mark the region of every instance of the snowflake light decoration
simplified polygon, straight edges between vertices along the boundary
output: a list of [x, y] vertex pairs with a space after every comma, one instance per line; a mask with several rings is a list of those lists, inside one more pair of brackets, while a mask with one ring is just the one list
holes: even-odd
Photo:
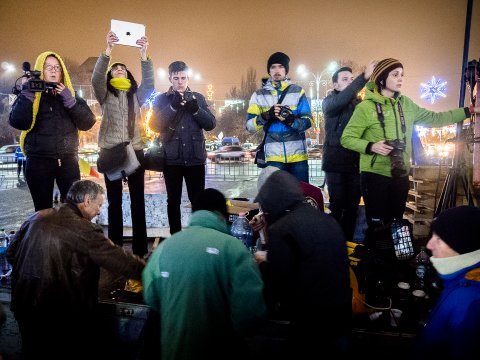
[[428, 99], [432, 105], [437, 99], [446, 97], [446, 88], [447, 82], [435, 78], [435, 76], [432, 76], [432, 79], [426, 83], [421, 83], [421, 91], [422, 93], [420, 97], [423, 99]]

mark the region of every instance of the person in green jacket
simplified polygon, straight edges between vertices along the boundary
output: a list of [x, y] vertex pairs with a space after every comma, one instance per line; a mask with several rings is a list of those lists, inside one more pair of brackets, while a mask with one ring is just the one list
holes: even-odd
[[162, 360], [197, 359], [248, 359], [248, 347], [244, 337], [263, 323], [266, 311], [263, 295], [263, 280], [254, 259], [242, 242], [230, 235], [226, 221], [228, 215], [225, 196], [217, 190], [209, 188], [204, 190], [197, 195], [192, 204], [192, 215], [189, 227], [173, 235], [160, 243], [149, 259], [142, 275], [143, 293], [145, 303], [160, 315], [160, 348]]
[[392, 244], [385, 249], [385, 241], [392, 241], [381, 236], [382, 232], [376, 231], [396, 219], [403, 219], [409, 187], [409, 172], [412, 143], [412, 133], [414, 125], [422, 125], [428, 127], [440, 127], [462, 121], [472, 113], [480, 111], [479, 107], [459, 108], [444, 112], [434, 112], [418, 106], [409, 98], [400, 93], [403, 81], [404, 72], [403, 65], [396, 59], [388, 58], [378, 62], [366, 86], [365, 98], [356, 108], [341, 138], [341, 146], [360, 153], [360, 166], [362, 194], [365, 205], [366, 218], [368, 227], [364, 241], [365, 245], [373, 251], [376, 261], [382, 268], [377, 274], [384, 274], [383, 282], [387, 289], [394, 284], [397, 263]]

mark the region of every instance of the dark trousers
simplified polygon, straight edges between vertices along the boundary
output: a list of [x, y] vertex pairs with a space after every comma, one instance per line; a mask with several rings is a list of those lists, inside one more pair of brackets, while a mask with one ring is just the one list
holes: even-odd
[[328, 189], [329, 199], [329, 208], [333, 217], [335, 218], [342, 228], [348, 241], [353, 241], [359, 204], [361, 196], [360, 178], [360, 174], [349, 173], [327, 172], [326, 175], [326, 181]]
[[24, 180], [25, 178], [25, 159], [18, 159], [17, 162], [17, 177], [19, 181], [20, 179], [20, 175], [22, 172]]
[[381, 289], [367, 290], [367, 296], [368, 292], [385, 293], [389, 295], [393, 290], [400, 274], [402, 266], [397, 259], [394, 251], [389, 224], [393, 219], [402, 219], [405, 210], [408, 193], [410, 185], [408, 177], [388, 177], [376, 174], [366, 172], [361, 174], [361, 181], [362, 193], [365, 204], [365, 210], [368, 227], [366, 232], [364, 244], [371, 250], [374, 257], [371, 270], [373, 278], [368, 286], [375, 286], [372, 284], [380, 284]]
[[197, 194], [205, 189], [205, 165], [186, 166], [172, 165], [165, 165], [164, 170], [164, 177], [167, 193], [167, 209], [170, 231], [171, 234], [181, 231], [182, 227], [181, 220], [181, 208], [180, 210], [183, 183], [183, 179], [185, 179], [186, 187], [189, 200], [192, 202]]
[[276, 167], [280, 169], [288, 172], [294, 176], [300, 181], [304, 182], [309, 183], [309, 171], [308, 160], [303, 161], [288, 163], [269, 161], [268, 165]]
[[[134, 173], [127, 177], [127, 181], [130, 195], [130, 205], [132, 224], [132, 250], [134, 254], [141, 256], [145, 255], [148, 251], [146, 224], [144, 188], [144, 169], [141, 167]], [[108, 205], [108, 236], [116, 245], [123, 246], [123, 212], [122, 207], [123, 185], [122, 179], [111, 181], [105, 176], [105, 181], [107, 193]], [[136, 151], [137, 157], [141, 164], [143, 161], [143, 151]]]
[[73, 182], [80, 179], [80, 171], [78, 163], [78, 158], [75, 156], [71, 156], [60, 159], [47, 158], [41, 157], [29, 157], [25, 165], [25, 177], [33, 200], [35, 211], [37, 211], [48, 208], [52, 208], [53, 204], [53, 193], [55, 181], [60, 192], [60, 199], [63, 203], [68, 191]]

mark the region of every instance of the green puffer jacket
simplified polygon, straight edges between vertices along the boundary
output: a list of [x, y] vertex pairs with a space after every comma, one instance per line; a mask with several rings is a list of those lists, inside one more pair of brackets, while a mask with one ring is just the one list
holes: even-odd
[[[341, 137], [341, 144], [346, 148], [360, 153], [360, 171], [374, 173], [385, 176], [391, 177], [391, 164], [390, 157], [366, 152], [369, 143], [375, 143], [386, 139], [377, 115], [375, 102], [381, 105], [385, 120], [385, 132], [387, 140], [401, 139], [406, 141], [406, 149], [404, 153], [404, 162], [409, 170], [412, 147], [411, 140], [414, 125], [421, 125], [427, 127], [440, 127], [456, 123], [463, 120], [469, 116], [468, 108], [460, 108], [444, 112], [434, 112], [418, 106], [409, 98], [396, 92], [395, 98], [389, 98], [381, 95], [373, 81], [366, 84], [366, 93], [364, 101], [357, 105], [353, 114]], [[404, 114], [406, 127], [405, 136], [402, 132], [398, 108], [399, 102]]]
[[161, 359], [166, 360], [191, 359], [245, 359], [246, 348], [242, 337], [249, 331], [262, 323], [265, 315], [265, 305], [263, 297], [263, 282], [258, 267], [249, 251], [239, 240], [228, 234], [227, 224], [213, 212], [202, 210], [193, 212], [189, 227], [161, 242], [148, 261], [142, 276], [143, 284], [143, 293], [145, 302], [160, 314], [161, 336]]

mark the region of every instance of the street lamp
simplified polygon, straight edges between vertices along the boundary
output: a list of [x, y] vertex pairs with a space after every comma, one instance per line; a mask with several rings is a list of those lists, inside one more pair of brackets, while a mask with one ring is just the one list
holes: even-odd
[[[314, 77], [314, 83], [310, 82], [310, 96], [312, 100], [313, 107], [315, 114], [315, 127], [317, 145], [319, 142], [320, 125], [319, 114], [320, 110], [321, 112], [320, 103], [320, 84], [326, 88], [329, 80], [321, 78], [325, 75], [330, 75], [338, 68], [338, 64], [335, 62], [331, 62], [324, 70], [319, 73], [315, 73], [310, 71], [305, 65], [301, 64], [297, 67], [297, 72], [302, 78], [306, 78], [310, 75]], [[316, 98], [317, 99], [313, 100], [313, 85], [315, 82], [316, 88]]]
[[1, 72], [2, 84], [0, 91], [3, 95], [3, 91], [9, 92], [9, 89], [11, 89], [11, 84], [7, 85], [7, 84], [11, 79], [10, 80], [11, 75], [15, 73], [16, 69], [14, 65], [5, 61], [3, 61], [0, 66], [3, 71]]

